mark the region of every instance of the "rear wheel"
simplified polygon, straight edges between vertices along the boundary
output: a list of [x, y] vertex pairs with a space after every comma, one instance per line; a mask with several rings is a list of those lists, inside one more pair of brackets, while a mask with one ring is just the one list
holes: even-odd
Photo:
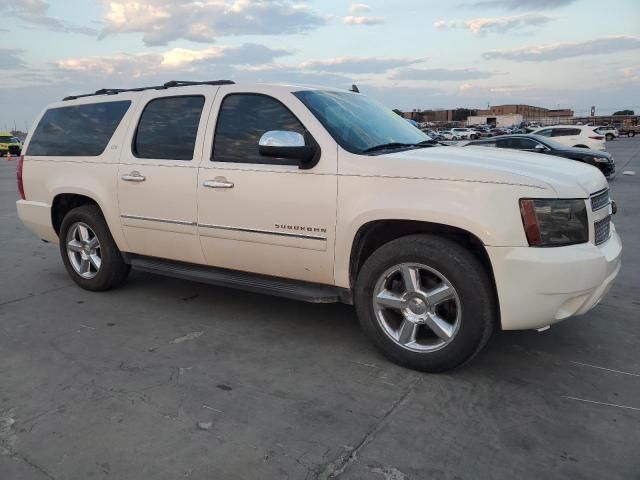
[[614, 139], [614, 135], [610, 133], [607, 133], [605, 137], [607, 141], [612, 141]]
[[94, 205], [86, 205], [73, 209], [67, 213], [62, 222], [60, 230], [60, 250], [64, 265], [72, 280], [84, 289], [96, 291], [108, 290], [117, 286], [125, 280], [130, 270], [129, 265], [125, 264], [99, 208]]
[[633, 131], [629, 131], [628, 133], [628, 137], [631, 138], [633, 138], [635, 136], [635, 132]]
[[355, 304], [361, 324], [364, 330], [390, 359], [406, 367], [429, 372], [438, 372], [452, 369], [471, 359], [485, 344], [490, 336], [496, 319], [494, 296], [490, 279], [479, 261], [467, 250], [455, 242], [434, 235], [411, 235], [385, 244], [369, 257], [359, 273], [356, 285]]

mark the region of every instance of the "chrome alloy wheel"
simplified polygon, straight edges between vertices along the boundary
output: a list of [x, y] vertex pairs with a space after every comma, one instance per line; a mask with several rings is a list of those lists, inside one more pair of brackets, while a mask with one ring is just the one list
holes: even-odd
[[101, 249], [98, 237], [95, 233], [89, 226], [82, 222], [77, 222], [72, 225], [67, 234], [66, 243], [67, 253], [71, 264], [76, 273], [86, 279], [92, 279], [98, 274], [101, 264]]
[[432, 352], [441, 349], [450, 343], [459, 331], [462, 311], [459, 296], [455, 289], [442, 273], [426, 265], [415, 263], [403, 263], [392, 267], [385, 271], [375, 285], [373, 295], [373, 308], [378, 323], [388, 337], [403, 348], [420, 353]]

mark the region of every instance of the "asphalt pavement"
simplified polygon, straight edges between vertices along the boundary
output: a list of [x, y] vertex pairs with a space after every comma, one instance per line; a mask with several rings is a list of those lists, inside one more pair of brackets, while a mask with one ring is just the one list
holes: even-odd
[[[0, 158], [0, 480], [81, 479], [364, 479], [398, 480], [407, 479], [640, 479], [640, 139], [621, 138], [607, 144], [617, 161], [618, 173], [611, 181], [612, 195], [620, 207], [614, 220], [624, 244], [623, 268], [610, 294], [589, 314], [563, 322], [542, 333], [531, 331], [497, 333], [476, 360], [450, 374], [428, 375], [404, 369], [387, 361], [361, 333], [353, 308], [345, 305], [315, 305], [134, 272], [123, 288], [101, 294], [81, 290], [67, 277], [56, 246], [44, 244], [23, 227], [16, 217], [15, 163]], [[622, 175], [622, 170], [636, 171], [636, 175]]]

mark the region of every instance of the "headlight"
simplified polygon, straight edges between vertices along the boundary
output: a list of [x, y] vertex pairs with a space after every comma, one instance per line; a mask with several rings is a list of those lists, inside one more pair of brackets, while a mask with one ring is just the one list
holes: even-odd
[[593, 161], [597, 163], [610, 163], [611, 160], [609, 158], [603, 157], [593, 157]]
[[569, 245], [588, 242], [588, 218], [585, 200], [579, 199], [520, 199], [520, 209], [526, 236], [530, 246], [536, 246], [540, 247]]

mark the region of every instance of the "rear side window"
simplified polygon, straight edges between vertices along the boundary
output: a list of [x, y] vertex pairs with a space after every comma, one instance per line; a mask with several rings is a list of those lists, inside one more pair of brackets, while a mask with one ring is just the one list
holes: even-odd
[[131, 104], [131, 101], [115, 101], [56, 108], [47, 110], [36, 128], [29, 144], [27, 155], [40, 156], [98, 156], [103, 153], [117, 127]]
[[573, 136], [580, 135], [581, 131], [580, 129], [564, 128], [556, 128], [558, 129], [553, 129], [553, 133], [552, 135], [553, 137], [564, 136]]
[[211, 160], [218, 162], [253, 163], [258, 164], [297, 164], [296, 160], [282, 159], [262, 156], [259, 152], [259, 140], [264, 133], [273, 130], [292, 131], [305, 135], [305, 129], [296, 117], [279, 101], [271, 97], [255, 94], [230, 94], [224, 98], [217, 121]]
[[134, 155], [139, 158], [179, 160], [192, 160], [201, 116], [205, 100], [203, 96], [182, 96], [180, 97], [164, 97], [151, 100], [146, 106], [139, 121], [132, 147]]

